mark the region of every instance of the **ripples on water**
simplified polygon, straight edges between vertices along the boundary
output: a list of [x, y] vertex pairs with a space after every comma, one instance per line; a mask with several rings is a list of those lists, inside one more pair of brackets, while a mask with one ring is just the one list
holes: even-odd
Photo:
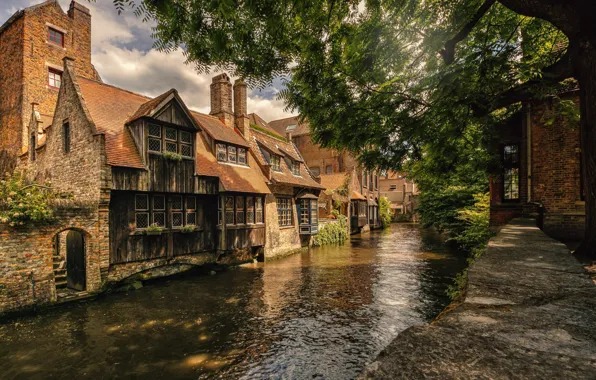
[[465, 259], [446, 248], [437, 235], [414, 226], [400, 224], [386, 230], [354, 237], [347, 246], [316, 248], [307, 253], [264, 264], [251, 264], [212, 276], [189, 276], [161, 281], [128, 294], [115, 294], [93, 301], [60, 308], [0, 325], [0, 378], [161, 378], [328, 379], [353, 378], [401, 331], [410, 326], [428, 321], [438, 314], [449, 301], [444, 292], [453, 277], [465, 266]]

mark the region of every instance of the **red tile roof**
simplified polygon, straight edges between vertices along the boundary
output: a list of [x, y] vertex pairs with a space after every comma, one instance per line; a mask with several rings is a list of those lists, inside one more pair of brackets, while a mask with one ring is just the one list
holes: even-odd
[[203, 136], [199, 135], [197, 139], [196, 170], [196, 174], [201, 175], [219, 177], [221, 184], [226, 191], [233, 191], [251, 193], [268, 194], [270, 191], [267, 185], [267, 180], [255, 160], [254, 155], [250, 154], [248, 158], [249, 167], [245, 167], [238, 165], [234, 165], [218, 163], [216, 158], [207, 145]]
[[[302, 157], [296, 148], [293, 143], [281, 140], [255, 129], [251, 129], [252, 135], [251, 148], [254, 154], [260, 162], [262, 166], [268, 166], [269, 164], [265, 159], [261, 151], [261, 147], [275, 154], [281, 155], [285, 152], [291, 152], [291, 155], [300, 158], [300, 161], [303, 161]], [[281, 160], [281, 172], [271, 170], [271, 178], [272, 182], [319, 189], [325, 188], [315, 181], [304, 164], [300, 164], [300, 176], [294, 175], [285, 160]]]
[[148, 102], [150, 98], [115, 87], [81, 77], [77, 77], [84, 102], [97, 129], [97, 132], [105, 135], [107, 160], [108, 165], [137, 168], [141, 169], [145, 168], [135, 143], [125, 123], [138, 110], [140, 106]]
[[310, 133], [308, 122], [299, 122], [297, 117], [290, 117], [286, 118], [272, 121], [269, 122], [270, 127], [283, 136], [286, 136], [287, 128], [290, 125], [296, 125], [295, 129], [289, 132], [294, 136], [306, 135]]
[[349, 173], [334, 173], [332, 174], [321, 174], [320, 177], [322, 186], [329, 190], [336, 190], [345, 187], [346, 183]]
[[350, 199], [353, 200], [367, 200], [367, 198], [365, 197], [360, 193], [356, 191], [352, 191]]
[[248, 142], [233, 128], [225, 125], [221, 120], [213, 116], [200, 113], [195, 111], [190, 111], [199, 125], [215, 140], [229, 143], [245, 147], [249, 146]]

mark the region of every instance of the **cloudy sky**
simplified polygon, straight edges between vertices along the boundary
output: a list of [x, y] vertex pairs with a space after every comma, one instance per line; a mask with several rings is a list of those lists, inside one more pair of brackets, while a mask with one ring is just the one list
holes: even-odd
[[[91, 9], [92, 19], [92, 61], [105, 82], [123, 88], [150, 96], [156, 96], [172, 88], [176, 88], [189, 107], [205, 113], [209, 113], [209, 86], [211, 78], [217, 73], [199, 74], [190, 66], [186, 66], [181, 52], [167, 54], [152, 50], [151, 25], [143, 23], [130, 12], [118, 16], [111, 0], [98, 0], [89, 4], [86, 0], [78, 0]], [[284, 111], [285, 104], [275, 97], [282, 83], [276, 80], [273, 87], [262, 89], [254, 89], [249, 93], [248, 106], [249, 112], [255, 112], [268, 121], [293, 115]], [[0, 26], [17, 10], [39, 3], [43, 0], [0, 0]], [[59, 0], [63, 9], [67, 11], [70, 0]]]

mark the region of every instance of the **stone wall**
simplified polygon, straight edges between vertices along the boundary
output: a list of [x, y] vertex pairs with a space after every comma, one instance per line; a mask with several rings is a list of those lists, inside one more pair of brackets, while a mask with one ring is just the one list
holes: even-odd
[[[298, 219], [296, 203], [293, 194], [293, 187], [289, 186], [274, 185], [271, 189], [273, 194], [268, 194], [265, 198], [266, 237], [266, 244], [264, 250], [264, 254], [265, 260], [287, 255], [300, 249], [304, 244], [308, 245], [308, 242], [304, 243], [301, 240], [298, 229]], [[292, 198], [293, 217], [293, 225], [286, 227], [279, 227], [276, 198], [276, 195], [288, 196]]]
[[55, 282], [52, 257], [55, 251], [55, 236], [64, 230], [73, 229], [83, 233], [85, 244], [86, 270], [86, 278], [87, 290], [91, 292], [100, 291], [102, 283], [100, 272], [100, 249], [103, 237], [100, 231], [99, 213], [96, 207], [91, 206], [69, 205], [69, 201], [63, 201], [68, 204], [59, 206], [55, 214], [55, 218], [51, 224], [43, 225], [29, 225], [18, 228], [10, 228], [4, 225], [0, 225], [0, 313], [25, 308], [29, 306], [51, 303], [56, 301]]

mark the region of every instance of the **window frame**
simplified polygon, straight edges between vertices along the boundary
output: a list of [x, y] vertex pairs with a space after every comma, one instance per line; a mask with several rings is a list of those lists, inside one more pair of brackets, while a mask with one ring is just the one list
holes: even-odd
[[[65, 33], [56, 29], [52, 27], [48, 27], [48, 36], [47, 34], [48, 39], [48, 43], [64, 48], [64, 41]], [[52, 37], [52, 33], [53, 31], [55, 36], [56, 35], [60, 36], [60, 42], [56, 42]]]
[[[264, 224], [264, 197], [257, 195], [248, 195], [241, 193], [229, 193], [218, 197], [218, 226], [223, 226], [224, 222], [226, 226], [240, 226], [259, 225]], [[227, 202], [226, 199], [232, 200], [232, 207], [226, 207]], [[232, 216], [232, 221], [228, 222], [227, 214], [228, 215]], [[250, 211], [253, 217], [249, 219], [248, 214]], [[252, 200], [252, 206], [249, 206], [249, 200]], [[242, 216], [238, 217], [240, 213]]]
[[[63, 71], [50, 67], [48, 67], [48, 87], [52, 89], [59, 90], [61, 86], [62, 82]], [[57, 81], [56, 80], [56, 76], [60, 77], [59, 78], [59, 82], [58, 86], [55, 85]], [[51, 84], [52, 79], [54, 81], [54, 85]], [[52, 75], [54, 75], [54, 78], [52, 78]]]
[[270, 164], [271, 170], [278, 172], [282, 172], [282, 165], [281, 160], [282, 162], [282, 158], [280, 155], [272, 154], [274, 153], [270, 154]]
[[296, 161], [293, 161], [292, 164], [292, 174], [296, 176], [301, 176], [300, 167], [300, 162]]
[[[218, 163], [225, 163], [242, 166], [249, 167], [249, 159], [248, 148], [233, 144], [229, 144], [221, 141], [215, 141], [215, 156]], [[242, 155], [244, 158], [244, 162], [240, 162], [238, 158]], [[234, 157], [234, 161], [230, 160], [230, 157]]]
[[278, 223], [279, 227], [294, 227], [293, 214], [293, 203], [291, 197], [276, 196], [276, 203], [278, 215]]
[[[163, 155], [165, 152], [179, 154], [185, 159], [191, 160], [195, 158], [194, 139], [194, 132], [181, 128], [178, 126], [151, 119], [151, 120], [146, 122], [146, 136], [147, 146], [146, 150], [148, 154]], [[151, 140], [159, 141], [160, 145], [160, 150], [155, 150], [151, 149], [150, 144]], [[158, 127], [160, 131], [159, 136], [150, 132], [151, 127]], [[189, 133], [189, 143], [182, 141], [181, 136], [185, 133]], [[186, 146], [190, 147], [190, 156], [183, 154], [183, 146]], [[176, 152], [168, 151], [168, 144], [176, 144]], [[175, 140], [168, 136], [168, 131], [175, 131], [176, 135]]]
[[[501, 146], [501, 160], [503, 168], [502, 172], [501, 191], [501, 201], [505, 203], [514, 202], [520, 202], [520, 166], [521, 168], [520, 162], [521, 156], [520, 147], [520, 143], [506, 143]], [[510, 170], [517, 170], [517, 176], [516, 180], [517, 188], [517, 198], [506, 198], [506, 173]], [[511, 160], [512, 161], [506, 160], [506, 156], [505, 151], [507, 147], [515, 147], [516, 151], [514, 154], [516, 158], [515, 161]], [[513, 185], [514, 181], [510, 181], [511, 185]], [[513, 155], [509, 154], [510, 157], [514, 157]], [[509, 191], [508, 194], [512, 193], [512, 191]]]
[[325, 174], [333, 174], [333, 166], [331, 165], [326, 165], [325, 170]]
[[[165, 231], [169, 231], [176, 232], [184, 226], [194, 226], [195, 228], [201, 228], [201, 222], [199, 219], [198, 211], [202, 208], [202, 204], [197, 196], [180, 193], [166, 194], [168, 193], [135, 193], [133, 206], [134, 210], [134, 230], [139, 231], [144, 231], [150, 226], [156, 224]], [[137, 227], [137, 214], [147, 214], [147, 227]], [[137, 197], [145, 197], [147, 204], [147, 208], [139, 208], [137, 205]], [[173, 226], [173, 213], [181, 213], [181, 224]], [[181, 202], [181, 208], [173, 208], [172, 203], [174, 197], [179, 197]], [[155, 220], [156, 214], [163, 214], [163, 225], [159, 225]], [[156, 198], [163, 198], [163, 208], [156, 208]], [[188, 222], [188, 214], [194, 214], [195, 224], [189, 224]], [[194, 198], [194, 208], [190, 210], [188, 200]]]

